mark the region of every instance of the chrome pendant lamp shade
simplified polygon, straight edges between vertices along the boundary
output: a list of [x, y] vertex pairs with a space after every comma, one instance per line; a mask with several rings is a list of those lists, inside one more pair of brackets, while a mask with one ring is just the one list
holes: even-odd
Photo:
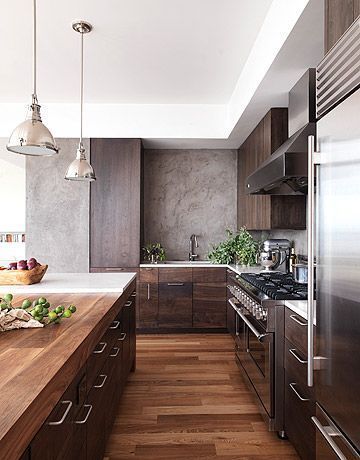
[[10, 137], [7, 145], [7, 149], [12, 152], [20, 154], [36, 156], [48, 156], [57, 154], [59, 150], [51, 133], [48, 129], [42, 122], [40, 112], [40, 106], [38, 103], [36, 89], [36, 0], [33, 0], [33, 86], [32, 103], [29, 107], [28, 114], [26, 120], [16, 127]]
[[80, 134], [79, 145], [77, 151], [76, 158], [69, 166], [64, 179], [75, 181], [92, 181], [96, 180], [95, 174], [92, 167], [86, 158], [84, 145], [83, 144], [83, 90], [84, 86], [83, 81], [83, 60], [83, 42], [84, 34], [89, 33], [92, 29], [92, 25], [84, 21], [79, 21], [72, 24], [73, 29], [77, 32], [81, 34], [81, 67], [80, 72], [81, 76], [80, 89]]

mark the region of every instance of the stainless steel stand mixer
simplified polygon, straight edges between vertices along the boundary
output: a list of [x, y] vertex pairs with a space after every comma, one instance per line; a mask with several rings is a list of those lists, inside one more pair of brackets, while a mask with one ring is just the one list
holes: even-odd
[[291, 242], [286, 239], [268, 239], [263, 242], [261, 250], [259, 256], [259, 263], [264, 267], [264, 271], [268, 272], [277, 270], [279, 268], [281, 272], [289, 273], [289, 262], [291, 246]]

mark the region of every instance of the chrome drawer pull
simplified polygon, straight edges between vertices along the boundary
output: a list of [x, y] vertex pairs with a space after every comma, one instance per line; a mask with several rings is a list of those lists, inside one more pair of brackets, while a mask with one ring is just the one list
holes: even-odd
[[132, 305], [132, 301], [128, 301], [123, 305], [126, 307], [130, 307]]
[[67, 404], [67, 407], [63, 415], [60, 420], [53, 422], [48, 422], [48, 425], [53, 426], [57, 426], [62, 424], [65, 420], [73, 404], [72, 401], [66, 400], [62, 401], [61, 400], [61, 404]]
[[112, 324], [113, 325], [108, 328], [110, 329], [117, 329], [119, 327], [120, 323], [120, 321], [113, 321]]
[[318, 417], [312, 416], [311, 419], [317, 428], [330, 446], [332, 448], [339, 460], [347, 460], [347, 458], [340, 449], [332, 438], [332, 437], [337, 436], [341, 436], [341, 434], [331, 426], [323, 426], [317, 418]]
[[136, 291], [134, 291], [131, 295], [131, 297], [136, 297]]
[[94, 350], [93, 353], [96, 354], [101, 354], [105, 349], [107, 345], [107, 343], [105, 342], [101, 342], [97, 345], [102, 345], [101, 349], [99, 350]]
[[75, 421], [76, 424], [85, 424], [87, 421], [89, 417], [92, 410], [93, 406], [88, 404], [84, 404], [84, 408], [88, 408], [88, 411], [84, 419], [79, 421]]
[[109, 355], [111, 357], [117, 357], [119, 353], [120, 349], [119, 347], [114, 347], [113, 350], [116, 350], [114, 353]]
[[304, 360], [299, 357], [296, 352], [298, 350], [294, 349], [289, 349], [289, 351], [296, 359], [296, 360], [302, 364], [306, 364], [307, 362], [307, 360]]
[[296, 389], [296, 387], [295, 389], [296, 383], [292, 382], [294, 383], [289, 383], [290, 388], [291, 388], [296, 395], [302, 402], [306, 402], [310, 400], [306, 398], [304, 398], [302, 397]]
[[302, 322], [301, 319], [300, 321], [296, 315], [290, 315], [290, 317], [293, 321], [302, 326], [307, 326], [308, 323], [306, 322]]
[[107, 379], [107, 375], [103, 374], [101, 374], [98, 376], [103, 378], [103, 379], [102, 383], [99, 385], [94, 385], [94, 388], [102, 388], [104, 385]]
[[184, 286], [184, 283], [167, 283], [168, 286]]
[[121, 332], [121, 335], [118, 340], [120, 341], [124, 341], [127, 335], [127, 334], [123, 332], [122, 334]]
[[105, 267], [105, 271], [113, 271], [111, 272], [124, 271], [125, 269], [126, 268], [117, 267], [111, 268], [107, 267], [106, 269]]

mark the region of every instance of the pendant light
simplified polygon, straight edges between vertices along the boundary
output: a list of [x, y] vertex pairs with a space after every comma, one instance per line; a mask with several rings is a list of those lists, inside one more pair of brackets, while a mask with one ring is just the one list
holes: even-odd
[[33, 0], [33, 87], [32, 102], [29, 108], [26, 120], [16, 127], [10, 137], [7, 147], [9, 151], [20, 154], [36, 156], [48, 156], [57, 154], [59, 150], [52, 135], [46, 126], [42, 122], [40, 112], [40, 106], [38, 103], [36, 81], [36, 61], [37, 57], [36, 40], [36, 0]]
[[81, 76], [80, 81], [80, 136], [79, 143], [75, 160], [70, 165], [64, 179], [78, 181], [94, 181], [96, 178], [93, 169], [90, 164], [86, 159], [85, 150], [83, 143], [83, 100], [84, 78], [84, 71], [83, 66], [84, 57], [83, 46], [84, 34], [89, 33], [92, 29], [91, 24], [83, 21], [72, 23], [72, 28], [77, 32], [81, 34], [81, 63], [80, 72]]

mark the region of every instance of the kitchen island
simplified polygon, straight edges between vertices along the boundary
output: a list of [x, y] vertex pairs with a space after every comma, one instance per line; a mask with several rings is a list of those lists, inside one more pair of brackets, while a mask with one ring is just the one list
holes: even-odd
[[[71, 318], [62, 320], [60, 324], [52, 324], [42, 328], [9, 331], [0, 333], [0, 458], [9, 460], [30, 457], [27, 446], [31, 446], [31, 459], [51, 458], [51, 451], [60, 449], [65, 458], [99, 458], [106, 441], [106, 431], [110, 430], [127, 374], [135, 368], [135, 274], [123, 274], [82, 275], [82, 282], [77, 285], [78, 293], [73, 292], [74, 278], [63, 283], [62, 293], [50, 285], [57, 275], [47, 275], [40, 285], [26, 286], [1, 286], [0, 293], [14, 292], [13, 306], [20, 305], [25, 298], [35, 299], [38, 292], [45, 296], [52, 305], [75, 303], [77, 311]], [[96, 438], [98, 453], [94, 452], [91, 445], [92, 438]], [[76, 453], [74, 445], [81, 450], [81, 457]], [[96, 435], [90, 431], [92, 426], [96, 427]], [[101, 419], [105, 424], [100, 429]]]

